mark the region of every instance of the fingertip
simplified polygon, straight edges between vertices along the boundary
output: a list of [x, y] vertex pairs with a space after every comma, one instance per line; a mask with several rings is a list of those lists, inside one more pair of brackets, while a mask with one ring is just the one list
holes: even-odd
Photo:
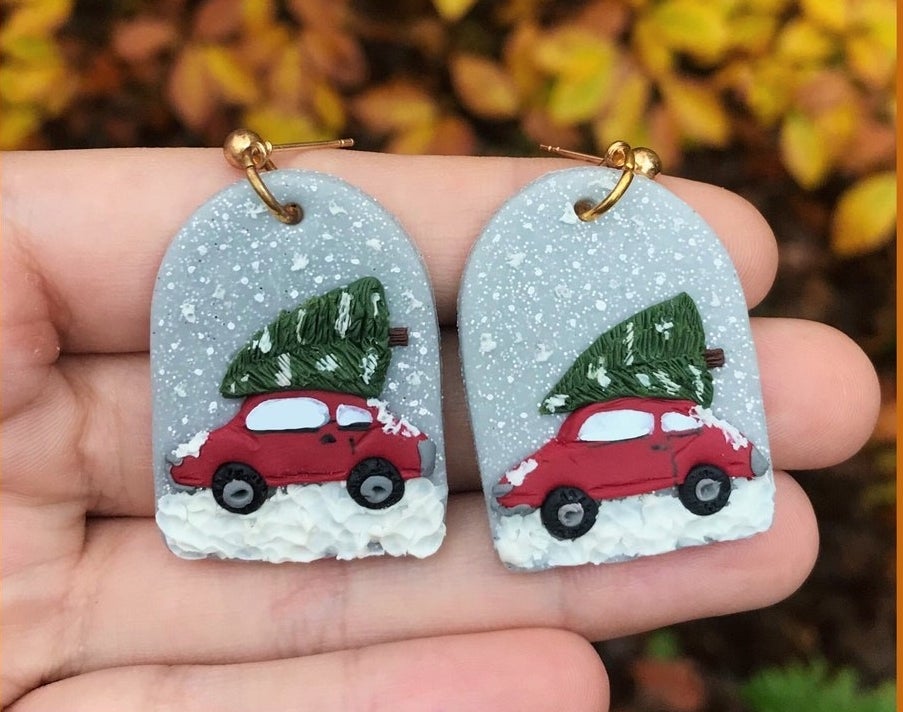
[[794, 319], [754, 319], [753, 324], [757, 351], [761, 365], [763, 395], [774, 459], [778, 466], [790, 470], [826, 467], [848, 459], [865, 444], [873, 431], [880, 407], [880, 388], [876, 372], [868, 357], [854, 341], [837, 329], [817, 322]]

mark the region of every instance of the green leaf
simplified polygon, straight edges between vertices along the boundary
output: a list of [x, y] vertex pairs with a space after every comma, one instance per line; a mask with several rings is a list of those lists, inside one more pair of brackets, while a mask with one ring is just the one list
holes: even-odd
[[796, 712], [801, 709], [810, 712], [893, 712], [895, 708], [895, 687], [893, 683], [888, 683], [874, 690], [866, 691], [859, 689], [855, 672], [850, 669], [842, 669], [831, 677], [826, 662], [819, 660], [805, 666], [797, 664], [781, 668], [771, 668], [759, 672], [745, 684], [741, 691], [742, 696], [753, 712]]
[[299, 389], [313, 389], [355, 394], [364, 397], [376, 397], [382, 391], [390, 359], [388, 309], [382, 284], [376, 278], [368, 277], [309, 299], [294, 309], [281, 311], [273, 321], [262, 329], [233, 357], [219, 388], [223, 397], [242, 397], [253, 394]]
[[713, 383], [705, 361], [705, 335], [700, 315], [691, 297], [684, 292], [671, 299], [649, 307], [606, 331], [587, 348], [543, 400], [541, 412], [550, 413], [569, 412], [589, 404], [627, 396], [692, 400], [706, 407], [712, 403]]

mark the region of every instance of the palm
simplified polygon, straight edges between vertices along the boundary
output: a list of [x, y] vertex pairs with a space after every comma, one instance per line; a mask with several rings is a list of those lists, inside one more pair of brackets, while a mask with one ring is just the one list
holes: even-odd
[[[2, 360], [3, 446], [3, 703], [26, 709], [140, 709], [168, 703], [179, 709], [422, 709], [446, 704], [457, 709], [600, 709], [606, 696], [604, 673], [585, 640], [621, 635], [678, 621], [764, 605], [790, 593], [808, 572], [817, 546], [814, 523], [806, 497], [788, 477], [779, 475], [775, 525], [767, 534], [745, 540], [614, 565], [520, 575], [505, 572], [491, 550], [472, 453], [461, 449], [469, 440], [453, 345], [445, 343], [447, 434], [451, 453], [448, 540], [437, 555], [427, 560], [387, 559], [278, 566], [221, 561], [185, 562], [169, 554], [156, 531], [151, 470], [147, 317], [154, 273], [166, 244], [190, 210], [235, 177], [214, 151], [128, 152], [109, 153], [8, 155], [4, 167]], [[859, 446], [869, 431], [877, 400], [874, 374], [859, 350], [834, 331], [811, 323], [785, 320], [754, 321], [775, 463], [787, 469], [821, 466], [842, 459]], [[304, 156], [304, 165], [340, 174], [369, 192], [396, 213], [422, 248], [433, 276], [443, 324], [454, 324], [454, 296], [467, 248], [487, 217], [519, 185], [561, 163], [542, 161], [401, 158], [321, 152]], [[776, 261], [772, 236], [752, 209], [721, 190], [670, 179], [667, 185], [689, 202], [714, 226], [731, 251], [752, 305], [770, 285]]]

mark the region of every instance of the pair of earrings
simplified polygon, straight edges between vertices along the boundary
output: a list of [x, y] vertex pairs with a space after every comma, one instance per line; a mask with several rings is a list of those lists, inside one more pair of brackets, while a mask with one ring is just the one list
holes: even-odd
[[[549, 150], [598, 165], [550, 172], [514, 195], [489, 222], [470, 254], [461, 285], [458, 323], [466, 390], [493, 539], [504, 564], [520, 570], [612, 561], [713, 541], [746, 537], [770, 527], [774, 491], [757, 369], [742, 292], [729, 258], [710, 228], [686, 205], [652, 180], [660, 169], [654, 153], [617, 142], [602, 159], [557, 149]], [[429, 556], [444, 540], [447, 490], [441, 407], [438, 325], [428, 275], [416, 249], [395, 219], [373, 199], [338, 178], [312, 171], [274, 170], [271, 145], [252, 132], [236, 131], [226, 140], [225, 154], [248, 178], [223, 190], [198, 209], [170, 245], [159, 271], [151, 312], [156, 518], [168, 545], [179, 556], [295, 561], [332, 557], [350, 559], [379, 554]], [[348, 147], [347, 140], [314, 145]]]

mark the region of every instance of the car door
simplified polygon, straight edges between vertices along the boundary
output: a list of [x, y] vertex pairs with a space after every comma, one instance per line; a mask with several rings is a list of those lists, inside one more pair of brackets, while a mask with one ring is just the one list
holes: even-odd
[[338, 469], [329, 454], [329, 445], [335, 443], [336, 439], [329, 429], [331, 417], [327, 404], [316, 398], [305, 395], [264, 400], [248, 413], [245, 420], [245, 428], [257, 437], [260, 447], [256, 466], [271, 486], [321, 481]]
[[575, 463], [588, 480], [584, 488], [591, 497], [601, 499], [632, 495], [657, 489], [670, 483], [672, 476], [672, 464], [667, 445], [658, 428], [655, 415], [645, 410], [630, 408], [599, 411], [588, 416], [577, 432], [575, 450], [581, 454]]

